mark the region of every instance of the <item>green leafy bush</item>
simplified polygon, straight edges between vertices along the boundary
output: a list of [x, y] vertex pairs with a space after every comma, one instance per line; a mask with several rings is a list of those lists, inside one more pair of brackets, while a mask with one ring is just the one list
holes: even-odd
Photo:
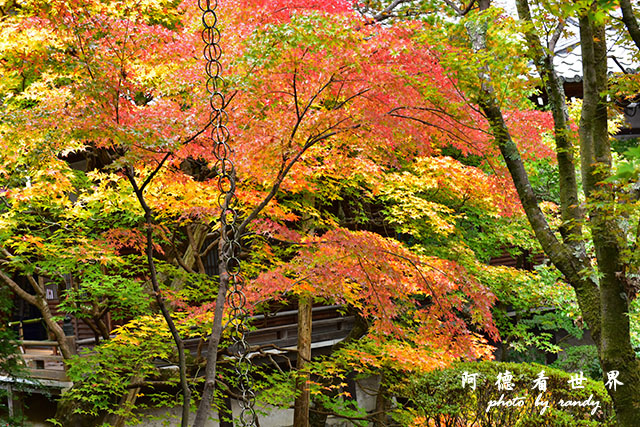
[[[582, 384], [584, 388], [573, 389], [569, 382], [571, 374], [542, 365], [489, 362], [459, 363], [452, 367], [409, 378], [407, 382], [399, 381], [393, 391], [403, 405], [394, 417], [403, 425], [428, 425], [448, 427], [467, 426], [489, 427], [498, 426], [531, 427], [615, 426], [612, 405], [603, 384], [587, 378]], [[507, 371], [513, 376], [513, 391], [499, 390], [496, 383], [498, 375]], [[533, 382], [542, 370], [547, 378], [547, 389], [545, 393], [533, 388]], [[462, 376], [465, 372], [471, 374], [478, 373], [475, 391], [468, 385], [462, 387]], [[503, 402], [516, 399], [521, 405], [508, 407], [494, 404], [502, 397]], [[585, 406], [561, 406], [568, 401], [575, 402], [586, 402]], [[544, 411], [542, 401], [548, 401], [548, 408]]]
[[[91, 350], [85, 349], [79, 357], [74, 357], [67, 362], [69, 378], [75, 383], [62, 397], [63, 403], [70, 403], [74, 412], [98, 419], [105, 414], [116, 414], [132, 419], [135, 407], [120, 404], [122, 397], [132, 389], [138, 388], [134, 384], [155, 383], [174, 387], [178, 383], [177, 372], [172, 369], [160, 370], [154, 363], [157, 359], [175, 364], [175, 352], [168, 328], [163, 323], [159, 316], [142, 316], [113, 331], [116, 336]], [[174, 403], [172, 399], [167, 399], [160, 404], [170, 405]], [[155, 395], [146, 397], [155, 398]]]
[[573, 346], [565, 349], [559, 354], [559, 358], [550, 366], [568, 372], [575, 372], [582, 371], [591, 378], [597, 380], [602, 378], [603, 374], [598, 360], [597, 349], [594, 345], [583, 345], [579, 346]]

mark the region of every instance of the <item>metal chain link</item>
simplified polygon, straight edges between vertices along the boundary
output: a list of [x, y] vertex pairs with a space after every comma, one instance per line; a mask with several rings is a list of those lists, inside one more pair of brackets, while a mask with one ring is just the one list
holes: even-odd
[[241, 411], [238, 421], [240, 426], [257, 426], [257, 418], [254, 407], [255, 395], [250, 374], [252, 362], [249, 357], [250, 347], [246, 339], [247, 329], [245, 320], [247, 316], [246, 297], [243, 292], [244, 284], [239, 257], [241, 246], [237, 232], [238, 214], [236, 207], [238, 199], [235, 193], [236, 187], [236, 169], [230, 157], [231, 149], [229, 145], [230, 133], [227, 127], [228, 115], [225, 110], [225, 97], [221, 91], [224, 81], [220, 75], [222, 68], [220, 61], [222, 51], [219, 44], [220, 32], [217, 27], [217, 12], [218, 0], [197, 0], [202, 13], [203, 24], [202, 39], [205, 44], [203, 54], [205, 59], [206, 87], [209, 94], [211, 128], [209, 136], [214, 146], [214, 154], [217, 160], [214, 169], [216, 173], [219, 193], [218, 201], [221, 211], [221, 236], [223, 247], [220, 262], [229, 274], [229, 289], [227, 297], [231, 320], [230, 324], [233, 328], [231, 349], [236, 358], [235, 373], [241, 397], [240, 403]]

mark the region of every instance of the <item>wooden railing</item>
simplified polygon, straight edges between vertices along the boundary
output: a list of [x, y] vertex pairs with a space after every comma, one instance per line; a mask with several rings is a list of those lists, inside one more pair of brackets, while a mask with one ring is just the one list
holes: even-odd
[[[63, 356], [60, 352], [58, 341], [23, 340], [17, 341], [21, 354], [30, 376], [35, 379], [42, 379], [60, 381], [70, 381], [66, 374]], [[75, 349], [75, 337], [67, 337], [70, 348]]]
[[18, 327], [18, 338], [19, 340], [23, 340], [24, 336], [24, 325], [44, 323], [42, 318], [36, 318], [32, 319], [29, 319], [14, 321], [9, 322], [8, 324], [9, 328]]
[[[286, 352], [294, 350], [297, 343], [297, 310], [288, 310], [269, 315], [256, 315], [249, 320], [256, 329], [248, 333], [247, 339], [250, 345], [256, 347], [273, 346]], [[49, 340], [19, 340], [15, 343], [20, 347], [23, 359], [31, 377], [35, 379], [44, 379], [64, 382], [69, 381], [65, 371], [65, 367], [58, 342]], [[353, 326], [354, 316], [346, 316], [341, 313], [342, 306], [313, 306], [312, 346], [315, 352], [329, 351], [330, 347], [333, 343], [345, 338]], [[185, 348], [198, 358], [206, 355], [206, 346], [202, 338], [185, 339]], [[76, 341], [74, 336], [68, 336], [67, 340], [70, 348], [75, 351], [79, 345], [92, 346], [96, 343], [93, 338]], [[22, 326], [15, 322], [14, 326]]]
[[[4, 378], [0, 384], [0, 389], [6, 390], [7, 404], [7, 410], [10, 417], [14, 417], [14, 393], [15, 383], [20, 383], [19, 390], [42, 393], [42, 386], [46, 387], [47, 393], [60, 394], [65, 389], [72, 385], [66, 373], [63, 357], [60, 352], [58, 341], [42, 340], [18, 340], [14, 342], [18, 347], [27, 369], [28, 378], [15, 378], [0, 372], [0, 377]], [[76, 347], [75, 337], [66, 337], [68, 347], [75, 351]]]
[[[294, 351], [297, 344], [297, 320], [298, 314], [297, 310], [288, 310], [269, 315], [256, 315], [249, 319], [250, 324], [256, 328], [247, 334], [247, 341], [253, 347], [264, 347], [270, 345], [285, 351]], [[312, 308], [312, 315], [313, 319], [311, 340], [314, 353], [328, 352], [332, 343], [344, 339], [352, 328], [355, 320], [353, 316], [346, 316], [340, 313], [342, 306], [335, 305], [331, 306], [317, 306]], [[193, 356], [198, 357], [206, 356], [207, 347], [204, 340], [200, 338], [191, 338], [184, 341], [185, 348], [190, 351]]]

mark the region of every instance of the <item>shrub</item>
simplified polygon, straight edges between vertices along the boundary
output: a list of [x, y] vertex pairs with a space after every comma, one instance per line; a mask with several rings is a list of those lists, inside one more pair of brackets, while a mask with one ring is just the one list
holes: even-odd
[[[487, 427], [500, 426], [528, 427], [611, 426], [615, 425], [611, 401], [603, 384], [586, 378], [582, 384], [585, 388], [573, 389], [569, 382], [571, 374], [542, 365], [489, 362], [459, 363], [448, 369], [437, 370], [411, 378], [403, 384], [396, 384], [394, 392], [402, 406], [396, 414], [396, 419], [404, 425], [448, 427], [469, 426]], [[512, 374], [513, 391], [500, 391], [496, 383], [499, 374], [508, 371]], [[464, 372], [477, 373], [477, 386], [474, 391], [469, 385], [462, 387], [462, 376]], [[544, 393], [532, 388], [536, 378], [542, 370], [547, 378], [547, 389]], [[494, 406], [490, 409], [490, 401], [498, 401], [502, 398], [502, 402], [518, 400], [522, 404], [516, 407]], [[562, 402], [586, 402], [585, 406], [573, 406], [561, 407]], [[548, 409], [541, 414], [543, 406], [540, 401], [548, 401]], [[593, 402], [599, 402], [598, 408]]]
[[596, 380], [602, 378], [603, 374], [599, 363], [596, 346], [593, 345], [569, 346], [559, 354], [557, 360], [550, 365], [553, 367], [568, 372], [573, 372], [584, 371], [584, 374]]

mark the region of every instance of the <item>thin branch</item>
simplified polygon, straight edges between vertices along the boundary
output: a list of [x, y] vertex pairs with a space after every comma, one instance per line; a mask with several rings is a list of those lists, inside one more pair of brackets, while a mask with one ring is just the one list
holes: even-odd
[[[167, 152], [166, 151], [164, 156], [155, 169], [148, 175], [140, 186], [140, 190], [144, 192], [144, 191], [147, 186], [151, 181], [159, 172], [162, 168], [167, 160], [174, 154], [171, 151]], [[181, 145], [185, 145], [192, 142], [206, 131], [212, 124], [215, 120], [217, 116], [215, 116], [200, 130], [183, 141], [182, 140]], [[228, 106], [231, 101], [237, 93], [237, 90], [227, 99], [225, 103], [225, 107]], [[147, 150], [156, 153], [162, 153], [159, 151]]]
[[168, 239], [168, 236], [167, 236], [165, 231], [161, 229], [161, 232], [164, 239], [168, 241], [174, 251], [176, 260], [181, 267], [186, 271], [189, 273], [194, 274], [196, 273], [193, 269], [188, 266], [187, 266], [179, 252], [178, 248], [175, 244], [175, 232], [174, 234], [172, 238], [173, 239]]
[[[329, 131], [329, 129], [334, 128], [337, 124], [336, 124], [314, 137], [310, 137], [300, 151], [289, 162], [281, 171], [273, 182], [270, 192], [261, 202], [258, 206], [256, 206], [238, 228], [236, 234], [240, 237], [249, 223], [255, 219], [258, 215], [275, 196], [285, 178], [291, 169], [295, 164], [307, 150], [320, 141], [331, 137], [337, 134], [341, 131], [345, 131], [349, 129], [354, 129], [360, 127], [360, 125], [354, 125], [341, 130]], [[338, 124], [344, 121], [343, 119]]]
[[[301, 113], [300, 113], [289, 138], [289, 144], [291, 144], [304, 117], [310, 108], [313, 103], [322, 92], [334, 82], [333, 77], [335, 75], [331, 75], [328, 81], [319, 88], [314, 94], [308, 102]], [[298, 101], [296, 97], [296, 106]]]
[[457, 140], [464, 141], [464, 139], [450, 130], [445, 128], [441, 126], [425, 120], [415, 117], [403, 114], [397, 112], [393, 110], [387, 113], [389, 116], [394, 117], [406, 119], [416, 121], [427, 126], [433, 127], [438, 129], [444, 132], [453, 138]]
[[471, 11], [474, 6], [476, 2], [476, 0], [470, 0], [469, 4], [462, 10], [462, 16], [466, 15], [467, 13]]
[[[63, 274], [58, 273], [53, 273], [45, 274], [42, 269], [32, 263], [29, 260], [25, 260], [26, 263], [29, 264], [38, 275], [45, 276], [53, 274], [64, 280]], [[27, 276], [27, 277], [34, 288], [40, 295], [44, 295], [44, 289], [40, 287], [40, 285], [35, 282], [31, 282], [31, 280], [34, 280], [33, 277]], [[7, 261], [15, 255], [10, 253], [4, 246], [1, 250], [3, 254], [6, 258], [5, 262], [9, 262]]]
[[565, 26], [565, 22], [560, 22], [556, 28], [548, 44], [549, 55], [554, 56], [555, 48], [557, 43], [561, 36]]
[[[446, 312], [440, 302], [437, 294], [431, 286], [430, 282], [426, 278], [421, 270], [415, 262], [407, 257], [390, 251], [383, 250], [382, 252], [397, 257], [406, 261], [410, 263], [418, 273], [425, 284], [430, 291], [436, 303], [440, 308], [442, 312]], [[448, 277], [448, 275], [440, 270], [432, 266], [430, 267], [435, 269], [444, 274]]]
[[293, 77], [292, 81], [293, 91], [293, 95], [295, 108], [297, 121], [300, 121], [301, 119], [299, 108], [297, 89], [296, 79], [297, 77], [297, 65], [294, 69]]
[[459, 119], [448, 113], [440, 107], [397, 107], [389, 111], [392, 112], [402, 110], [413, 110], [424, 111], [429, 112], [435, 115], [439, 118], [446, 121], [451, 120], [455, 123], [465, 128], [477, 131], [483, 133], [487, 135], [491, 135], [491, 133], [479, 127], [472, 126], [468, 124], [463, 122]]
[[[457, 15], [462, 16], [463, 12], [463, 10], [458, 7], [453, 1], [449, 0], [444, 0], [445, 3], [455, 11]], [[473, 0], [472, 2], [469, 4], [473, 4]]]
[[144, 190], [146, 187], [151, 181], [159, 172], [163, 166], [170, 156], [174, 155], [173, 154], [172, 152], [167, 152], [166, 154], [153, 171], [148, 175], [140, 186], [140, 192], [144, 192]]
[[381, 22], [394, 16], [393, 12], [397, 6], [406, 3], [410, 3], [410, 0], [394, 0], [384, 9], [377, 14], [372, 17], [373, 22]]
[[218, 244], [219, 236], [216, 236], [216, 239], [215, 239], [206, 247], [204, 251], [203, 250], [200, 254], [201, 257], [206, 257], [212, 249], [213, 250]]
[[359, 266], [361, 270], [365, 275], [369, 283], [370, 287], [374, 293], [382, 311], [385, 317], [390, 320], [393, 318], [387, 314], [382, 301], [380, 297], [377, 289], [367, 270], [364, 266], [362, 262], [362, 258], [357, 254], [357, 261]]
[[333, 110], [337, 110], [341, 108], [347, 104], [350, 101], [354, 99], [359, 96], [363, 95], [371, 90], [369, 87], [358, 92], [347, 98], [332, 108]]
[[629, 74], [622, 64], [619, 61], [615, 56], [611, 55], [607, 57], [610, 58], [611, 58], [621, 70], [624, 74]]

